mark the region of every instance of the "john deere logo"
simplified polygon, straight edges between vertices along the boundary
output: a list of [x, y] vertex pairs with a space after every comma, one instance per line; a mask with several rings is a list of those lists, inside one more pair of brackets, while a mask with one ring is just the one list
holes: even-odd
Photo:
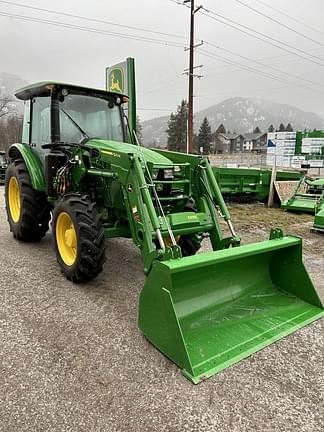
[[124, 93], [124, 72], [122, 68], [113, 68], [109, 73], [109, 91], [120, 93]]

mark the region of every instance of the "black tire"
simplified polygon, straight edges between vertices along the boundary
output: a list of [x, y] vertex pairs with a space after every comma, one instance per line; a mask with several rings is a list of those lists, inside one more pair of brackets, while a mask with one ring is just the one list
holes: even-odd
[[[51, 207], [47, 200], [45, 193], [34, 190], [25, 164], [23, 160], [19, 158], [10, 162], [6, 171], [5, 186], [5, 199], [8, 222], [9, 222], [10, 230], [15, 238], [21, 241], [30, 242], [36, 242], [40, 240], [44, 237], [49, 228], [50, 213]], [[20, 203], [19, 219], [12, 216], [9, 200], [9, 183], [15, 179], [16, 179], [19, 190], [18, 192]]]
[[[75, 193], [70, 193], [65, 195], [57, 201], [53, 211], [52, 228], [56, 256], [62, 272], [68, 279], [74, 282], [81, 282], [90, 280], [95, 278], [102, 270], [105, 259], [105, 238], [100, 215], [98, 213], [95, 205], [88, 196]], [[67, 263], [67, 258], [62, 251], [62, 243], [60, 243], [59, 234], [61, 230], [60, 226], [59, 217], [63, 214], [67, 214], [72, 222], [73, 226], [76, 244], [74, 246], [74, 250], [75, 256], [71, 263]]]
[[179, 245], [181, 249], [182, 255], [184, 257], [195, 255], [198, 250], [199, 250], [201, 246], [200, 241], [199, 241], [193, 236], [187, 235], [185, 235], [180, 237], [178, 244]]

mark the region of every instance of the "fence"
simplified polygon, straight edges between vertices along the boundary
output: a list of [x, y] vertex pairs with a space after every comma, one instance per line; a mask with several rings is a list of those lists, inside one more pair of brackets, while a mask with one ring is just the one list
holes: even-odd
[[[228, 154], [210, 155], [209, 158], [213, 166], [221, 167], [236, 168], [241, 168], [245, 167], [250, 168], [266, 168], [270, 169], [273, 167], [266, 164], [266, 154], [244, 153], [237, 153], [233, 154]], [[307, 171], [308, 175], [313, 176], [324, 176], [324, 167], [317, 167], [316, 168], [312, 168], [302, 171]], [[298, 171], [299, 169], [292, 165], [291, 160], [289, 166], [285, 167], [276, 167], [280, 170], [286, 169], [290, 170]]]

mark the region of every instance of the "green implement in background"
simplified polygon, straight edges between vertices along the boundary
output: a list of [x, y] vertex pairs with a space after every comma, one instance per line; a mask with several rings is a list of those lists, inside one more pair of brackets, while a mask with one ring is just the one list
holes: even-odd
[[[313, 230], [320, 232], [324, 232], [324, 188], [320, 199], [318, 201], [315, 208], [315, 214], [314, 223], [312, 229]], [[316, 183], [324, 186], [324, 179], [319, 179], [315, 181], [313, 182]]]
[[314, 221], [313, 230], [321, 232], [324, 232], [324, 207], [316, 213]]
[[[213, 173], [219, 185], [224, 198], [230, 201], [248, 202], [251, 201], [263, 201], [267, 200], [269, 194], [271, 178], [271, 169], [243, 168], [213, 167]], [[302, 173], [295, 171], [278, 171], [276, 175], [276, 181], [293, 180], [300, 180]]]
[[324, 179], [312, 179], [311, 177], [304, 176], [300, 180], [297, 186], [293, 195], [282, 203], [281, 208], [290, 211], [310, 213], [315, 214], [318, 205], [322, 198], [324, 190]]

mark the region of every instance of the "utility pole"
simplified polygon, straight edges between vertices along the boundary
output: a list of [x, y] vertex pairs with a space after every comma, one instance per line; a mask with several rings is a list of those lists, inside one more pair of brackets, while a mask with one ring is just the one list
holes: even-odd
[[195, 15], [194, 10], [194, 0], [191, 0], [191, 8], [190, 13], [191, 11], [190, 24], [190, 40], [189, 63], [189, 87], [188, 110], [188, 153], [193, 153], [193, 83], [194, 49], [194, 19]]
[[[189, 76], [188, 107], [188, 125], [187, 148], [187, 153], [193, 153], [193, 81], [194, 77], [202, 78], [202, 75], [194, 75], [194, 68], [195, 70], [194, 61], [194, 49], [198, 46], [202, 45], [203, 42], [195, 46], [194, 43], [194, 25], [195, 13], [203, 7], [201, 5], [195, 9], [195, 0], [184, 0], [184, 4], [190, 2], [190, 35], [189, 58], [189, 65], [188, 72], [184, 72]], [[202, 67], [202, 65], [198, 65], [200, 66], [195, 67]]]

